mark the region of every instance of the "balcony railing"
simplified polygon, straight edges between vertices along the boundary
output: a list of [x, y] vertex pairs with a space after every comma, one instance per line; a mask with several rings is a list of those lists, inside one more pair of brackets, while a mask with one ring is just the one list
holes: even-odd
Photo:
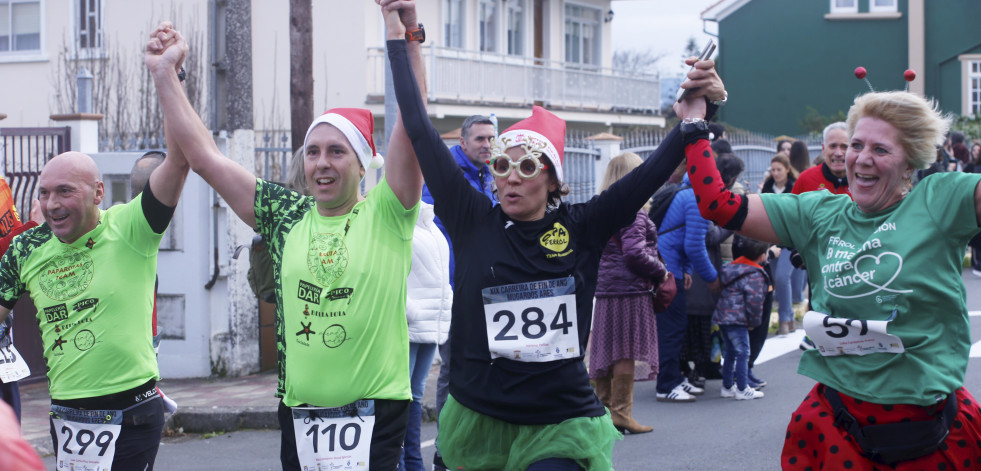
[[[639, 75], [574, 64], [524, 57], [430, 46], [422, 48], [426, 64], [430, 102], [527, 107], [539, 102], [552, 109], [581, 110], [607, 112], [623, 112], [643, 114], [657, 114], [660, 108], [659, 77], [652, 75]], [[385, 50], [381, 48], [368, 48], [368, 103], [382, 102], [385, 90]]]

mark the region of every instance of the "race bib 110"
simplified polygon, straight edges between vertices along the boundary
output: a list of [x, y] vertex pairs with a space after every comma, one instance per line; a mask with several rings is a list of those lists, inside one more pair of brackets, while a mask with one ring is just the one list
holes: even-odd
[[292, 408], [295, 437], [301, 469], [313, 471], [318, 470], [369, 470], [369, 463], [371, 439], [375, 420], [374, 400], [361, 400], [349, 405], [335, 408], [297, 407]]

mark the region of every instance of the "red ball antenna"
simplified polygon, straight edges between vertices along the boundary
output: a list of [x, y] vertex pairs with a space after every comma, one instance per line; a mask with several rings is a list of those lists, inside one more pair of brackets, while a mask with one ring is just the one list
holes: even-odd
[[906, 91], [909, 91], [909, 86], [910, 82], [914, 81], [916, 77], [916, 72], [912, 69], [907, 69], [904, 73], [904, 78], [907, 82], [905, 88]]
[[859, 79], [865, 81], [871, 92], [875, 92], [870, 82], [866, 77], [868, 71], [864, 67], [860, 66], [854, 70], [854, 75]]

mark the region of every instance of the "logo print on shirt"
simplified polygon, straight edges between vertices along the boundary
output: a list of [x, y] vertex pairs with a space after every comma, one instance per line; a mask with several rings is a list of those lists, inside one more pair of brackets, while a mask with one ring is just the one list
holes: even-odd
[[85, 245], [90, 250], [94, 248], [95, 242], [92, 238], [89, 238]]
[[64, 341], [61, 335], [55, 341], [51, 349], [52, 351], [56, 348], [57, 348], [63, 351], [63, 345], [68, 342]]
[[69, 313], [66, 304], [62, 303], [54, 306], [45, 307], [43, 310], [47, 323], [58, 322], [62, 321], [67, 320]]
[[322, 289], [314, 284], [300, 280], [298, 287], [298, 298], [305, 301], [319, 305]]
[[48, 297], [58, 301], [64, 301], [76, 297], [87, 289], [94, 277], [94, 264], [90, 255], [76, 249], [70, 248], [63, 253], [55, 257], [42, 268], [39, 278], [39, 284], [42, 291]]
[[323, 343], [329, 348], [337, 348], [347, 340], [345, 328], [337, 323], [328, 327], [323, 334]]
[[551, 230], [542, 235], [540, 239], [540, 244], [546, 249], [557, 253], [548, 254], [548, 258], [568, 255], [572, 250], [565, 251], [568, 246], [570, 240], [569, 233], [565, 227], [556, 222]]
[[95, 337], [93, 333], [89, 329], [85, 329], [80, 331], [75, 335], [74, 340], [75, 346], [80, 350], [84, 351], [90, 349], [95, 343]]
[[76, 312], [95, 307], [98, 302], [98, 298], [88, 298], [77, 302], [73, 305], [72, 309]]
[[301, 322], [302, 330], [296, 333], [296, 336], [305, 335], [308, 342], [311, 334], [315, 336], [316, 332], [311, 330], [312, 322], [304, 324], [305, 323]]
[[309, 246], [307, 258], [308, 268], [318, 283], [323, 286], [329, 286], [343, 274], [348, 264], [348, 251], [341, 235], [333, 233], [321, 233], [313, 236]]

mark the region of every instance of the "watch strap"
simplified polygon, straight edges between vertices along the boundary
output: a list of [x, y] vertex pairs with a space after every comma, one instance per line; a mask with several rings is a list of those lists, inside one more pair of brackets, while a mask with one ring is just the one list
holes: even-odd
[[406, 41], [411, 42], [416, 41], [421, 44], [425, 42], [426, 36], [424, 27], [422, 23], [418, 23], [418, 27], [415, 29], [406, 31], [405, 36]]

